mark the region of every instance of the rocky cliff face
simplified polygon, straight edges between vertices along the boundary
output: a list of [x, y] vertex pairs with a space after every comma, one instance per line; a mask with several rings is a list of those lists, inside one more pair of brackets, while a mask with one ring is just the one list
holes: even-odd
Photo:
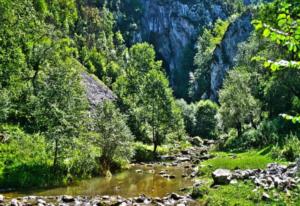
[[227, 72], [234, 64], [234, 59], [237, 54], [238, 50], [238, 44], [248, 39], [253, 28], [251, 22], [251, 13], [246, 13], [239, 18], [229, 26], [222, 41], [220, 45], [215, 49], [213, 59], [210, 68], [211, 75], [210, 76], [211, 81], [210, 84], [210, 98], [213, 100], [217, 100], [218, 92], [222, 85], [224, 79]]
[[209, 25], [218, 18], [224, 19], [228, 16], [228, 12], [223, 6], [221, 1], [201, 0], [195, 1], [169, 0], [140, 0], [141, 4], [142, 4], [143, 14], [141, 22], [141, 31], [136, 34], [136, 41], [147, 41], [153, 43], [157, 51], [166, 63], [168, 68], [172, 84], [174, 84], [174, 73], [181, 68], [181, 63], [185, 47], [196, 40], [199, 32], [204, 26]]
[[[232, 10], [223, 0], [139, 0], [142, 6], [142, 13], [140, 29], [135, 35], [134, 42], [142, 41], [146, 41], [154, 44], [156, 50], [165, 63], [169, 74], [171, 83], [174, 88], [180, 87], [181, 82], [175, 80], [179, 78], [187, 78], [191, 68], [183, 68], [183, 59], [184, 53], [187, 47], [194, 44], [201, 30], [206, 26], [211, 26], [215, 20], [219, 18], [224, 19], [228, 18], [231, 14]], [[243, 17], [230, 27], [223, 42], [215, 52], [213, 64], [211, 68], [211, 91], [207, 92], [212, 94], [212, 98], [215, 98], [218, 90], [222, 84], [224, 75], [232, 65], [233, 58], [236, 54], [237, 43], [245, 40], [251, 31], [250, 15]], [[245, 3], [249, 3], [251, 0], [245, 0]], [[242, 28], [239, 32], [239, 27]], [[185, 71], [185, 77], [183, 76]], [[187, 79], [183, 81], [189, 81]]]
[[117, 98], [115, 94], [102, 82], [96, 77], [86, 73], [84, 72], [81, 74], [82, 78], [82, 82], [84, 86], [87, 97], [89, 104], [90, 108], [93, 109], [98, 105], [103, 103], [105, 101], [112, 101], [116, 99]]

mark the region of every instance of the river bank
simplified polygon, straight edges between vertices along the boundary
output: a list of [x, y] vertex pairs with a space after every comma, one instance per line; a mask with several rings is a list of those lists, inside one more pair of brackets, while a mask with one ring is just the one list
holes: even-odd
[[183, 149], [176, 153], [164, 155], [160, 156], [160, 161], [150, 162], [138, 162], [132, 163], [129, 169], [114, 175], [110, 178], [98, 178], [82, 181], [77, 185], [57, 188], [32, 191], [22, 191], [4, 194], [0, 199], [0, 205], [10, 205], [14, 206], [33, 205], [45, 206], [58, 205], [175, 205], [181, 206], [188, 205], [223, 205], [230, 200], [230, 205], [236, 204], [245, 205], [256, 205], [277, 204], [294, 205], [299, 203], [298, 199], [299, 178], [295, 177], [298, 164], [283, 162], [276, 163], [268, 154], [264, 154], [264, 151], [250, 151], [242, 153], [229, 153], [213, 151], [211, 149], [214, 143], [205, 141], [191, 147]]
[[[178, 153], [165, 155], [161, 156], [159, 161], [145, 163], [141, 162], [132, 163], [129, 169], [123, 171], [108, 178], [95, 178], [88, 180], [81, 181], [77, 184], [66, 187], [61, 187], [49, 189], [21, 191], [5, 193], [3, 197], [2, 205], [58, 205], [62, 204], [89, 205], [131, 205], [135, 204], [170, 205], [192, 205], [196, 204], [190, 194], [194, 185], [197, 184], [194, 179], [198, 174], [198, 165], [202, 160], [206, 160], [210, 158], [209, 151], [209, 146], [199, 145], [182, 150]], [[66, 200], [66, 197], [72, 200]]]

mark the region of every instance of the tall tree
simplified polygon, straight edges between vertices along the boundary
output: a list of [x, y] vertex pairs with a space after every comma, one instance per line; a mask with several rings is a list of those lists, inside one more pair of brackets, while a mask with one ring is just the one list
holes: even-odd
[[87, 108], [87, 104], [81, 81], [81, 76], [78, 67], [75, 67], [79, 65], [74, 59], [67, 58], [69, 59], [57, 60], [57, 62], [46, 69], [40, 76], [39, 81], [37, 96], [32, 98], [32, 104], [35, 109], [33, 113], [37, 126], [46, 136], [50, 143], [49, 147], [53, 157], [53, 166], [57, 167], [66, 156], [68, 149], [70, 149], [74, 143], [74, 139], [79, 136], [83, 128], [85, 119], [85, 112]]
[[152, 142], [154, 145], [154, 152], [156, 152], [156, 147], [165, 140], [167, 135], [174, 134], [177, 132], [178, 137], [182, 136], [183, 126], [183, 121], [179, 110], [172, 95], [172, 91], [169, 87], [169, 83], [162, 70], [160, 61], [155, 61], [155, 53], [153, 47], [145, 43], [134, 45], [129, 51], [129, 61], [125, 73], [118, 78], [114, 86], [114, 89], [120, 98], [125, 111], [129, 114], [129, 125], [137, 138], [145, 142]]
[[[281, 51], [284, 56], [284, 59], [271, 59], [257, 58], [260, 59], [265, 60], [264, 66], [271, 69], [271, 71], [276, 72], [283, 70], [295, 69], [300, 70], [300, 16], [299, 18], [300, 8], [298, 0], [287, 0], [281, 1], [277, 0], [273, 2], [268, 4], [261, 8], [261, 12], [258, 18], [252, 22], [254, 23], [256, 29], [262, 36], [266, 38], [270, 41], [275, 43], [282, 49]], [[293, 121], [295, 124], [296, 122], [300, 123], [300, 117], [283, 114], [283, 117]], [[290, 87], [290, 90], [294, 92], [296, 97], [299, 99], [299, 91], [294, 91], [294, 87]], [[294, 111], [294, 114], [298, 113], [300, 111]]]
[[97, 106], [93, 120], [93, 129], [96, 134], [90, 139], [93, 144], [99, 147], [101, 154], [100, 160], [101, 174], [106, 176], [110, 170], [114, 160], [120, 158], [129, 160], [132, 156], [133, 152], [131, 145], [134, 138], [130, 130], [126, 124], [126, 116], [122, 114], [118, 108], [111, 102], [106, 101], [101, 104]]
[[235, 128], [238, 132], [238, 137], [242, 134], [244, 123], [252, 124], [252, 126], [255, 126], [260, 117], [260, 104], [258, 100], [254, 98], [249, 87], [250, 75], [248, 72], [240, 68], [230, 71], [227, 78], [224, 83], [223, 89], [220, 90], [219, 94], [219, 98], [220, 104], [219, 113], [221, 121], [223, 128], [227, 130], [231, 128]]

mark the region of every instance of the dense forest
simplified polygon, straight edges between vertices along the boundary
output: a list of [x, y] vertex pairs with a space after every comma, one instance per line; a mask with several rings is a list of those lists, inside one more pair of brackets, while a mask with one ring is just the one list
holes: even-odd
[[[169, 68], [152, 41], [137, 40], [136, 35], [142, 24], [143, 6], [139, 0], [0, 0], [0, 192], [29, 188], [45, 188], [71, 184], [76, 181], [97, 176], [110, 176], [130, 166], [132, 162], [148, 162], [161, 161], [163, 155], [172, 154], [206, 142], [213, 144], [207, 163], [211, 167], [204, 167], [199, 161], [199, 171], [196, 176], [205, 180], [209, 178], [214, 169], [264, 169], [267, 163], [279, 162], [285, 165], [300, 159], [300, 2], [296, 0], [284, 0], [244, 2], [239, 0], [231, 1], [212, 0], [225, 8], [227, 17], [220, 17], [204, 26], [198, 26], [197, 38], [184, 49], [179, 70], [174, 71]], [[236, 186], [232, 184], [213, 190], [208, 186], [209, 182], [193, 188], [192, 195], [202, 205], [300, 205], [299, 180], [295, 190], [280, 191], [271, 197], [262, 190], [263, 198], [247, 196], [255, 187], [249, 182]], [[229, 31], [239, 19], [250, 16], [252, 31], [249, 37], [237, 45], [236, 54], [215, 96], [211, 88], [211, 65], [215, 64], [216, 52], [222, 48]], [[195, 3], [199, 1], [177, 0], [184, 4]], [[242, 160], [227, 159], [232, 154], [236, 155]], [[95, 89], [103, 90], [105, 94], [94, 94]], [[240, 196], [235, 196], [240, 189]], [[167, 0], [160, 4], [171, 2]]]

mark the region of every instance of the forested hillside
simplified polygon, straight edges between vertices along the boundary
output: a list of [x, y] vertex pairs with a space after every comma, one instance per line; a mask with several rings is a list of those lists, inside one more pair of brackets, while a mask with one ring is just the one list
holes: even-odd
[[[190, 192], [189, 198], [195, 199], [198, 205], [293, 205], [300, 204], [299, 189], [300, 178], [293, 174], [293, 179], [282, 188], [278, 182], [272, 188], [260, 187], [264, 184], [249, 180], [230, 184], [227, 180], [218, 182], [213, 171], [219, 169], [265, 169], [268, 163], [279, 162], [285, 165], [296, 162], [300, 154], [300, 2], [296, 0], [255, 1], [183, 0], [170, 1], [144, 0], [0, 0], [0, 193], [27, 188], [46, 188], [56, 186], [71, 185], [77, 181], [98, 176], [111, 176], [137, 163], [148, 162], [166, 166], [169, 161], [175, 161], [174, 166], [192, 169], [191, 179], [199, 183], [184, 191]], [[281, 175], [292, 167], [300, 173], [300, 161], [297, 165], [288, 166]], [[261, 197], [252, 194], [255, 184]], [[166, 178], [168, 167], [158, 173]], [[239, 196], [235, 196], [238, 189], [243, 191]], [[181, 162], [189, 162], [188, 166], [182, 166]], [[215, 182], [211, 186], [211, 174]], [[136, 173], [143, 173], [137, 168]], [[176, 179], [171, 175], [168, 179]]]

